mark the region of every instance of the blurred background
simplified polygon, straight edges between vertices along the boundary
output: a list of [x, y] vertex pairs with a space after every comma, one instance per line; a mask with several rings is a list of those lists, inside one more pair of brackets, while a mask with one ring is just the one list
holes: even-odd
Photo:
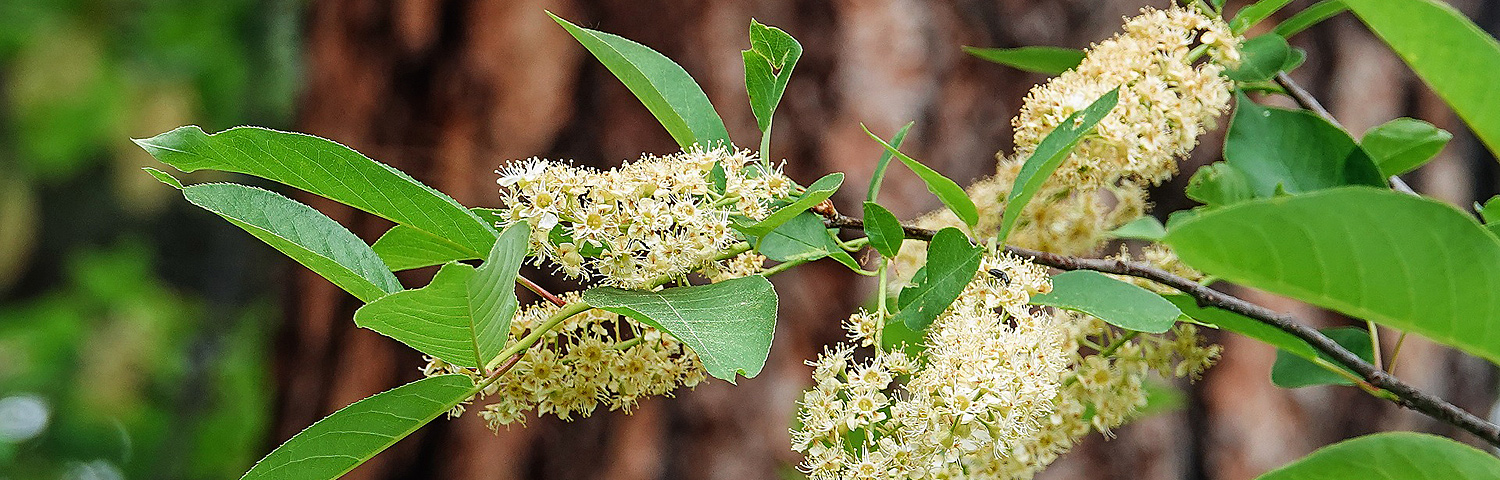
[[[392, 340], [352, 326], [357, 301], [211, 214], [197, 209], [138, 169], [156, 162], [128, 141], [191, 123], [215, 131], [244, 123], [304, 131], [348, 144], [474, 206], [496, 206], [493, 169], [508, 160], [540, 155], [608, 167], [646, 152], [669, 153], [676, 146], [638, 101], [542, 12], [547, 8], [580, 24], [639, 40], [678, 61], [702, 84], [737, 140], [758, 135], [744, 92], [740, 56], [751, 17], [796, 35], [806, 49], [778, 113], [774, 156], [788, 159], [788, 173], [803, 184], [829, 171], [845, 171], [855, 186], [866, 183], [880, 150], [859, 131], [859, 121], [887, 135], [909, 120], [918, 122], [904, 148], [961, 183], [992, 173], [996, 151], [1010, 151], [1010, 120], [1030, 86], [1046, 79], [967, 57], [958, 46], [1086, 45], [1117, 32], [1122, 17], [1165, 0], [760, 0], [756, 1], [624, 0], [327, 0], [6, 0], [0, 3], [0, 479], [233, 479], [279, 442], [347, 403], [419, 377], [419, 355]], [[786, 429], [811, 371], [802, 362], [844, 336], [838, 324], [874, 287], [838, 266], [815, 264], [775, 278], [782, 301], [776, 342], [764, 373], [737, 386], [714, 381], [670, 399], [646, 400], [633, 416], [603, 412], [569, 424], [548, 417], [494, 435], [474, 416], [431, 424], [349, 475], [350, 479], [605, 478], [609, 479], [794, 477]], [[1476, 443], [1472, 437], [1349, 388], [1276, 389], [1266, 380], [1275, 349], [1230, 334], [1213, 336], [1225, 349], [1223, 360], [1196, 385], [1183, 385], [1178, 406], [1086, 442], [1046, 472], [1043, 478], [1250, 478], [1333, 441], [1389, 428], [1429, 431]], [[1496, 162], [1441, 102], [1356, 20], [1345, 13], [1292, 39], [1309, 57], [1295, 74], [1354, 135], [1400, 115], [1425, 119], [1457, 135], [1438, 159], [1406, 178], [1418, 191], [1464, 207], [1500, 192]], [[1406, 340], [1399, 376], [1482, 415], [1490, 412], [1497, 393], [1496, 366], [1417, 339]], [[896, 168], [884, 191], [898, 216], [912, 218], [938, 205], [913, 175]], [[1223, 127], [1206, 138], [1178, 180], [1155, 193], [1158, 214], [1192, 206], [1179, 192], [1194, 167], [1217, 159]], [[301, 195], [371, 242], [390, 225], [382, 220]], [[1333, 327], [1347, 319], [1268, 295], [1244, 292], [1250, 299]], [[1452, 0], [1491, 34], [1500, 29], [1500, 1]], [[857, 211], [857, 188], [835, 200], [843, 210]], [[424, 284], [431, 269], [401, 275], [408, 287]], [[190, 175], [193, 182], [231, 177]], [[1288, 13], [1313, 2], [1294, 0]]]

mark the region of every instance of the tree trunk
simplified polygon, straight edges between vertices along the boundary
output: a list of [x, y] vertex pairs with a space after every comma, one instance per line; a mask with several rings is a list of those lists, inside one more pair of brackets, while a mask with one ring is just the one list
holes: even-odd
[[[1028, 87], [1046, 79], [966, 57], [957, 46], [1059, 45], [1081, 47], [1114, 34], [1122, 17], [1138, 11], [1140, 0], [1023, 0], [926, 2], [911, 0], [702, 2], [650, 0], [560, 1], [327, 0], [312, 4], [307, 37], [307, 89], [301, 105], [300, 129], [338, 141], [400, 169], [471, 206], [497, 206], [493, 169], [510, 160], [540, 155], [608, 168], [646, 152], [671, 153], [676, 145], [635, 98], [543, 13], [544, 7], [579, 24], [638, 40], [676, 60], [699, 81], [742, 146], [753, 145], [758, 133], [744, 93], [740, 55], [751, 16], [794, 34], [807, 49], [778, 112], [773, 158], [786, 158], [788, 174], [804, 184], [829, 171], [844, 171], [850, 180], [835, 201], [844, 211], [855, 211], [880, 149], [859, 128], [859, 123], [887, 136], [909, 120], [918, 121], [904, 149], [963, 184], [992, 172], [996, 151], [1010, 151], [1010, 121]], [[868, 296], [874, 285], [836, 265], [816, 263], [774, 279], [782, 304], [775, 345], [762, 375], [733, 386], [714, 380], [670, 399], [646, 400], [634, 415], [600, 412], [569, 424], [545, 417], [494, 435], [473, 415], [430, 425], [351, 473], [348, 478], [776, 478], [797, 463], [787, 434], [798, 396], [811, 380], [805, 361], [844, 337], [839, 322]], [[1226, 357], [1192, 392], [1188, 408], [1121, 428], [1113, 442], [1092, 439], [1045, 474], [1046, 478], [1248, 478], [1333, 440], [1378, 429], [1437, 427], [1349, 389], [1277, 390], [1266, 380], [1273, 349], [1221, 334]], [[359, 399], [418, 378], [419, 355], [399, 343], [351, 324], [356, 301], [311, 273], [300, 270], [291, 283], [287, 323], [278, 341], [278, 421], [271, 441], [280, 442], [328, 413]], [[1460, 132], [1455, 118], [1352, 18], [1340, 18], [1294, 41], [1309, 50], [1309, 64], [1299, 72], [1355, 133], [1397, 115], [1414, 115]], [[1410, 339], [1403, 353], [1403, 376], [1482, 412], [1495, 383], [1492, 367]], [[1474, 194], [1469, 167], [1482, 147], [1463, 138], [1418, 177], [1417, 188], [1463, 205]], [[893, 168], [882, 197], [900, 217], [911, 218], [938, 205], [911, 173]], [[390, 226], [387, 222], [302, 196], [371, 242]], [[1186, 175], [1155, 199], [1163, 209], [1188, 206], [1178, 195]], [[429, 269], [400, 276], [407, 286], [422, 286], [433, 272]], [[1196, 164], [1216, 160], [1216, 147], [1200, 149]], [[1268, 305], [1292, 309], [1286, 302], [1257, 297]]]

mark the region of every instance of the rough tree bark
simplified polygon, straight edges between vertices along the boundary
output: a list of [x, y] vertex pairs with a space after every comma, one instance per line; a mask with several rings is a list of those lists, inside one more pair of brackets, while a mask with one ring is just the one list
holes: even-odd
[[[677, 60], [703, 85], [736, 138], [748, 146], [757, 135], [743, 88], [740, 58], [750, 17], [785, 28], [807, 47], [778, 115], [774, 157], [788, 159], [788, 173], [805, 183], [828, 171], [847, 171], [850, 185], [863, 185], [880, 150], [859, 131], [859, 121], [886, 135], [910, 119], [918, 122], [905, 149], [962, 183], [993, 171], [995, 151], [1010, 150], [1010, 120], [1029, 86], [1045, 79], [964, 57], [958, 45], [1010, 46], [1044, 44], [1081, 47], [1117, 31], [1120, 18], [1140, 8], [1141, 0], [945, 1], [888, 0], [708, 2], [653, 0], [558, 1], [326, 0], [311, 5], [307, 39], [307, 88], [301, 104], [300, 129], [339, 141], [412, 174], [470, 206], [495, 206], [494, 168], [507, 161], [536, 155], [607, 167], [646, 152], [673, 152], [675, 145], [638, 102], [543, 13], [544, 7], [578, 23], [638, 40]], [[810, 380], [804, 361], [843, 336], [838, 324], [873, 287], [836, 266], [815, 264], [775, 279], [782, 305], [775, 345], [764, 373], [735, 387], [715, 381], [672, 399], [646, 400], [633, 416], [603, 412], [570, 424], [546, 418], [493, 435], [474, 415], [434, 423], [352, 473], [348, 478], [735, 478], [776, 478], [798, 461], [787, 445], [794, 401]], [[1186, 411], [1149, 418], [1118, 430], [1115, 440], [1091, 439], [1043, 476], [1053, 478], [1247, 478], [1339, 438], [1386, 428], [1436, 429], [1435, 425], [1347, 389], [1276, 390], [1265, 378], [1275, 351], [1241, 338], [1220, 335], [1227, 355], [1191, 393]], [[288, 319], [278, 340], [275, 444], [347, 403], [418, 377], [419, 356], [398, 343], [351, 325], [356, 301], [310, 273], [301, 272], [290, 281]], [[1355, 133], [1395, 116], [1412, 115], [1460, 132], [1455, 118], [1355, 21], [1343, 17], [1305, 34], [1293, 42], [1308, 49], [1310, 62], [1298, 74]], [[1494, 386], [1493, 369], [1482, 362], [1408, 339], [1401, 376], [1478, 412], [1487, 409]], [[1461, 139], [1413, 183], [1418, 189], [1462, 205], [1492, 182], [1472, 180], [1479, 145]], [[894, 168], [883, 197], [901, 217], [910, 218], [937, 205], [913, 176]], [[370, 241], [390, 225], [347, 208], [303, 197]], [[1162, 209], [1186, 207], [1178, 180], [1156, 198]], [[857, 187], [835, 199], [844, 210], [857, 211]], [[431, 270], [401, 275], [409, 287], [423, 284]], [[1274, 298], [1253, 297], [1274, 308], [1303, 309]], [[1209, 147], [1192, 160], [1198, 165], [1217, 158]]]

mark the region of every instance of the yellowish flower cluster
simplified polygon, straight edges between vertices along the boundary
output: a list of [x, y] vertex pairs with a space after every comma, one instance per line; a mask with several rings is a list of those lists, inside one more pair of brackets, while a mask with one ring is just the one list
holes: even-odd
[[[730, 223], [734, 214], [758, 220], [771, 212], [771, 202], [785, 196], [792, 183], [778, 171], [762, 172], [753, 153], [724, 149], [693, 149], [665, 157], [647, 156], [618, 168], [604, 171], [533, 158], [498, 170], [503, 204], [501, 215], [507, 223], [527, 219], [533, 226], [533, 249], [569, 277], [599, 277], [603, 284], [640, 289], [659, 277], [680, 275], [702, 268], [736, 239]], [[724, 192], [717, 191], [713, 177], [716, 165], [723, 169]]]
[[[1017, 445], [1003, 461], [1002, 473], [994, 478], [1029, 478], [1044, 468], [1089, 433], [1096, 431], [1104, 434], [1133, 418], [1147, 403], [1146, 379], [1151, 371], [1165, 377], [1197, 378], [1218, 356], [1221, 350], [1218, 345], [1205, 345], [1196, 328], [1189, 324], [1179, 324], [1169, 336], [1149, 335], [1131, 336], [1092, 317], [1062, 311], [1059, 316], [1068, 318], [1072, 356], [1069, 369], [1055, 402], [1056, 408], [1044, 421], [1030, 442]], [[1080, 343], [1115, 348], [1106, 355], [1097, 350], [1085, 353], [1076, 347]]]
[[[670, 394], [679, 387], [694, 387], [707, 376], [696, 354], [669, 334], [607, 311], [592, 309], [572, 317], [542, 334], [536, 345], [528, 349], [507, 375], [481, 393], [481, 397], [492, 402], [479, 413], [493, 429], [519, 422], [524, 423], [528, 412], [535, 410], [538, 415], [554, 415], [564, 420], [589, 415], [602, 404], [611, 410], [631, 411], [642, 397]], [[511, 342], [530, 334], [561, 308], [548, 303], [530, 305], [517, 314], [511, 325]], [[429, 375], [456, 372], [476, 374], [466, 369], [459, 369], [433, 361], [423, 372]], [[575, 292], [563, 297], [569, 303], [581, 301]]]
[[[1128, 19], [1121, 34], [1092, 46], [1079, 66], [1031, 90], [1014, 122], [1016, 151], [1013, 157], [1023, 162], [1043, 139], [1066, 118], [1117, 86], [1121, 89], [1119, 103], [1077, 147], [1055, 174], [1062, 183], [1079, 187], [1102, 186], [1121, 178], [1156, 184], [1176, 173], [1176, 160], [1185, 155], [1197, 144], [1197, 139], [1228, 108], [1233, 83], [1221, 75], [1224, 65], [1235, 65], [1239, 62], [1238, 41], [1224, 22], [1181, 7], [1166, 10], [1144, 9], [1141, 15]], [[1202, 45], [1216, 62], [1195, 62], [1197, 45]]]
[[[850, 346], [842, 346], [813, 361], [815, 386], [803, 394], [798, 428], [792, 429], [794, 449], [807, 455], [802, 469], [815, 479], [902, 479], [953, 478], [966, 473], [983, 478], [1005, 466], [1004, 459], [1014, 449], [1030, 443], [1053, 408], [1067, 361], [1066, 329], [1049, 316], [1027, 308], [1030, 294], [1051, 289], [1044, 269], [1009, 256], [987, 257], [981, 270], [958, 299], [928, 328], [927, 350], [913, 360], [900, 350], [879, 351], [866, 362], [853, 362]], [[863, 311], [846, 322], [851, 338], [861, 345], [877, 345], [882, 323]]]
[[[1224, 66], [1238, 63], [1238, 43], [1221, 21], [1179, 8], [1162, 11], [1146, 9], [1142, 15], [1127, 20], [1124, 33], [1094, 46], [1080, 66], [1033, 90], [1015, 121], [1017, 151], [1010, 157], [1001, 156], [996, 176], [979, 181], [967, 190], [980, 210], [980, 222], [972, 232], [981, 239], [997, 233], [1006, 198], [1020, 169], [1040, 140], [1064, 119], [1113, 88], [1121, 87], [1120, 103], [1079, 146], [1022, 211], [1007, 243], [1063, 254], [1086, 255], [1098, 252], [1108, 231], [1141, 216], [1149, 207], [1145, 188], [1171, 177], [1176, 171], [1176, 160], [1193, 148], [1198, 138], [1227, 108], [1232, 85], [1219, 75]], [[1136, 415], [1146, 403], [1146, 380], [1152, 372], [1162, 376], [1195, 378], [1217, 358], [1221, 348], [1206, 343], [1193, 325], [1181, 324], [1168, 335], [1132, 335], [1087, 315], [1059, 310], [1052, 321], [1064, 330], [1062, 380], [1050, 402], [1053, 407], [1035, 424], [1030, 434], [1013, 437], [991, 461], [952, 470], [949, 478], [1029, 478], [1092, 431], [1106, 434]], [[1162, 246], [1147, 246], [1141, 259], [1188, 278], [1199, 277]], [[893, 268], [908, 276], [924, 261], [926, 244], [907, 241]], [[918, 220], [918, 226], [934, 229], [961, 224], [950, 212], [940, 210]], [[869, 332], [869, 322], [856, 314], [846, 326]], [[826, 464], [831, 455], [815, 456], [809, 449], [808, 469]], [[1198, 52], [1206, 52], [1214, 61], [1195, 63]], [[1171, 289], [1153, 284], [1147, 287], [1166, 293]]]

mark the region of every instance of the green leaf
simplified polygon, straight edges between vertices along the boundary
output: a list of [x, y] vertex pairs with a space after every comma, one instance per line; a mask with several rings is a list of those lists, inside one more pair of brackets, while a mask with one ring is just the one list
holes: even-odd
[[967, 237], [956, 228], [948, 227], [939, 231], [929, 244], [924, 279], [907, 287], [901, 294], [901, 311], [895, 315], [893, 321], [901, 322], [915, 331], [922, 331], [950, 306], [973, 279], [981, 262], [984, 249], [971, 244]]
[[224, 218], [363, 301], [368, 302], [402, 290], [402, 286], [388, 268], [369, 246], [341, 225], [311, 207], [267, 190], [237, 184], [213, 183], [182, 187], [183, 196], [190, 202]]
[[[1282, 388], [1297, 388], [1321, 385], [1351, 385], [1355, 384], [1349, 378], [1329, 370], [1297, 354], [1285, 351], [1278, 351], [1276, 360], [1271, 370], [1271, 379], [1273, 384]], [[1319, 330], [1326, 336], [1367, 362], [1373, 363], [1374, 358], [1373, 348], [1368, 330], [1350, 327], [1340, 327]], [[1335, 366], [1338, 362], [1319, 351], [1319, 357]], [[1344, 367], [1338, 366], [1351, 374], [1358, 375]]]
[[895, 258], [906, 236], [898, 218], [888, 210], [876, 203], [867, 201], [863, 203], [864, 215], [864, 230], [870, 241], [870, 245], [885, 258]]
[[476, 256], [488, 252], [497, 234], [494, 228], [448, 196], [422, 184], [396, 169], [370, 159], [343, 145], [313, 136], [254, 127], [236, 127], [210, 136], [196, 126], [185, 126], [136, 143], [159, 160], [185, 172], [207, 169], [243, 173], [279, 182], [426, 232]]
[[461, 263], [449, 263], [443, 266], [427, 287], [395, 293], [368, 304], [355, 311], [355, 324], [384, 334], [428, 355], [462, 367], [480, 368], [495, 358], [503, 348], [509, 334], [509, 325], [518, 307], [514, 284], [527, 251], [530, 232], [524, 221], [505, 229], [484, 263], [477, 269]]
[[1115, 279], [1094, 271], [1084, 270], [1074, 270], [1052, 276], [1052, 292], [1031, 296], [1031, 303], [1076, 311], [1088, 314], [1121, 328], [1149, 333], [1160, 333], [1168, 331], [1183, 314], [1175, 305], [1158, 295], [1138, 286]]
[[1236, 34], [1242, 34], [1256, 24], [1272, 15], [1288, 4], [1292, 0], [1260, 0], [1255, 3], [1247, 6], [1238, 11], [1229, 22], [1230, 30]]
[[1161, 222], [1152, 216], [1147, 215], [1127, 223], [1109, 232], [1108, 235], [1115, 238], [1138, 239], [1152, 241], [1158, 241], [1166, 235], [1166, 229]]
[[1250, 82], [1265, 81], [1272, 78], [1287, 64], [1290, 53], [1290, 47], [1284, 37], [1274, 34], [1264, 34], [1245, 41], [1241, 46], [1242, 58], [1241, 64], [1236, 68], [1225, 71], [1225, 75], [1233, 80], [1241, 82]]
[[1241, 181], [1253, 198], [1268, 198], [1281, 193], [1298, 194], [1347, 185], [1385, 186], [1385, 180], [1374, 163], [1346, 132], [1309, 111], [1272, 108], [1257, 104], [1241, 93], [1236, 93], [1237, 108], [1226, 137], [1224, 149], [1225, 163], [1190, 180], [1189, 197], [1230, 202], [1242, 199]]
[[686, 148], [694, 144], [709, 147], [719, 144], [730, 145], [729, 136], [722, 120], [699, 85], [680, 65], [648, 47], [616, 35], [580, 27], [549, 12], [551, 17], [587, 49], [629, 89], [657, 119], [680, 146]]
[[1413, 170], [1430, 160], [1452, 139], [1452, 134], [1424, 121], [1405, 117], [1395, 119], [1367, 131], [1361, 140], [1361, 146], [1372, 158], [1385, 176], [1400, 175]]
[[1348, 9], [1341, 0], [1323, 0], [1299, 12], [1281, 23], [1272, 32], [1287, 39], [1304, 30]]
[[1194, 320], [1255, 339], [1297, 356], [1307, 359], [1317, 358], [1320, 352], [1303, 340], [1274, 326], [1222, 309], [1211, 307], [1200, 307], [1194, 298], [1185, 294], [1162, 295], [1177, 307], [1186, 315]]
[[963, 46], [964, 51], [978, 58], [1026, 71], [1055, 76], [1075, 67], [1083, 60], [1085, 55], [1082, 50], [1068, 48], [1047, 46], [1029, 46], [1014, 48], [986, 48]]
[[443, 375], [423, 379], [358, 401], [320, 420], [287, 441], [258, 462], [241, 480], [331, 480], [341, 476], [475, 394], [473, 382], [465, 375]]
[[1004, 243], [1023, 209], [1050, 176], [1070, 155], [1073, 149], [1118, 103], [1120, 89], [1116, 88], [1094, 100], [1089, 106], [1068, 116], [1041, 141], [1019, 171], [1006, 200], [1006, 204], [997, 238], [1000, 243]]
[[448, 263], [442, 267], [427, 286], [395, 293], [369, 303], [356, 310], [354, 320], [357, 326], [370, 329], [399, 341], [425, 354], [462, 367], [475, 368], [481, 366], [467, 289], [469, 282], [475, 277], [475, 268], [461, 263]]
[[386, 232], [371, 246], [392, 271], [400, 271], [442, 264], [452, 261], [475, 259], [479, 257], [423, 231], [401, 225], [397, 225]]
[[752, 237], [751, 242], [755, 249], [772, 260], [783, 261], [797, 259], [810, 261], [828, 256], [852, 269], [859, 269], [857, 261], [847, 252], [833, 242], [833, 238], [824, 224], [821, 216], [810, 212], [805, 212], [784, 223], [763, 237]]
[[[866, 201], [873, 202], [877, 200], [879, 191], [888, 165], [893, 156], [891, 150], [888, 149], [883, 151], [881, 156], [877, 163], [872, 175], [868, 190]], [[889, 143], [893, 147], [899, 149], [914, 122], [908, 122], [893, 136]]]
[[1344, 0], [1345, 4], [1383, 40], [1442, 98], [1449, 104], [1493, 153], [1500, 154], [1500, 108], [1500, 89], [1495, 88], [1493, 76], [1486, 72], [1500, 72], [1500, 44], [1457, 10], [1442, 2], [1431, 0]]
[[[459, 248], [437, 236], [417, 229], [397, 224], [380, 237], [372, 246], [375, 251], [394, 272], [442, 264], [454, 261], [473, 260], [480, 259], [482, 255]], [[469, 208], [472, 212], [482, 220], [488, 223], [495, 218], [495, 210], [486, 208]]]
[[1490, 479], [1500, 477], [1500, 460], [1488, 453], [1456, 441], [1434, 435], [1411, 432], [1387, 432], [1363, 436], [1324, 447], [1301, 459], [1258, 477], [1258, 480], [1364, 480], [1372, 479], [1409, 480], [1435, 480]]
[[807, 187], [805, 193], [792, 203], [773, 212], [760, 221], [752, 225], [739, 229], [749, 235], [759, 237], [764, 236], [788, 221], [831, 197], [841, 185], [844, 178], [844, 173], [836, 172], [822, 177]]
[[1184, 193], [1189, 198], [1209, 206], [1219, 206], [1232, 204], [1256, 198], [1245, 173], [1226, 162], [1215, 162], [1199, 168], [1190, 179]]
[[1286, 62], [1280, 67], [1280, 71], [1289, 73], [1293, 71], [1298, 67], [1305, 63], [1306, 57], [1306, 50], [1299, 48], [1291, 48], [1286, 58]]
[[904, 164], [921, 178], [929, 191], [938, 197], [940, 201], [968, 226], [973, 227], [978, 221], [978, 215], [977, 208], [964, 190], [957, 183], [906, 155], [893, 146], [871, 132], [862, 124], [866, 133], [886, 148], [888, 152], [900, 159]]
[[515, 287], [521, 266], [528, 253], [531, 232], [528, 224], [524, 219], [504, 228], [484, 262], [466, 284], [473, 342], [476, 346], [480, 366], [484, 366], [500, 353], [509, 337], [510, 323], [519, 307]]
[[1208, 211], [1172, 226], [1165, 240], [1186, 264], [1210, 275], [1301, 300], [1350, 315], [1416, 333], [1496, 362], [1500, 357], [1500, 296], [1492, 294], [1500, 288], [1500, 241], [1468, 215], [1442, 202], [1396, 192], [1362, 187], [1346, 187], [1301, 195], [1252, 201]]
[[1500, 203], [1496, 200], [1500, 200], [1500, 196], [1494, 196], [1481, 207], [1476, 203], [1476, 209], [1481, 215], [1487, 229], [1496, 235], [1500, 235]]
[[159, 181], [172, 187], [179, 190], [183, 190], [184, 186], [180, 181], [171, 175], [158, 169], [150, 167], [143, 167], [142, 169]]
[[655, 292], [633, 291], [607, 287], [592, 288], [584, 292], [583, 300], [593, 307], [630, 317], [671, 334], [696, 352], [709, 375], [734, 383], [736, 372], [752, 379], [762, 370], [771, 346], [777, 311], [777, 296], [771, 283], [762, 276], [756, 275], [706, 285], [671, 288]]
[[782, 97], [793, 70], [803, 51], [802, 46], [790, 35], [778, 28], [765, 25], [751, 19], [749, 34], [751, 48], [741, 52], [744, 61], [746, 86], [752, 109], [762, 133], [769, 135], [773, 114]]

